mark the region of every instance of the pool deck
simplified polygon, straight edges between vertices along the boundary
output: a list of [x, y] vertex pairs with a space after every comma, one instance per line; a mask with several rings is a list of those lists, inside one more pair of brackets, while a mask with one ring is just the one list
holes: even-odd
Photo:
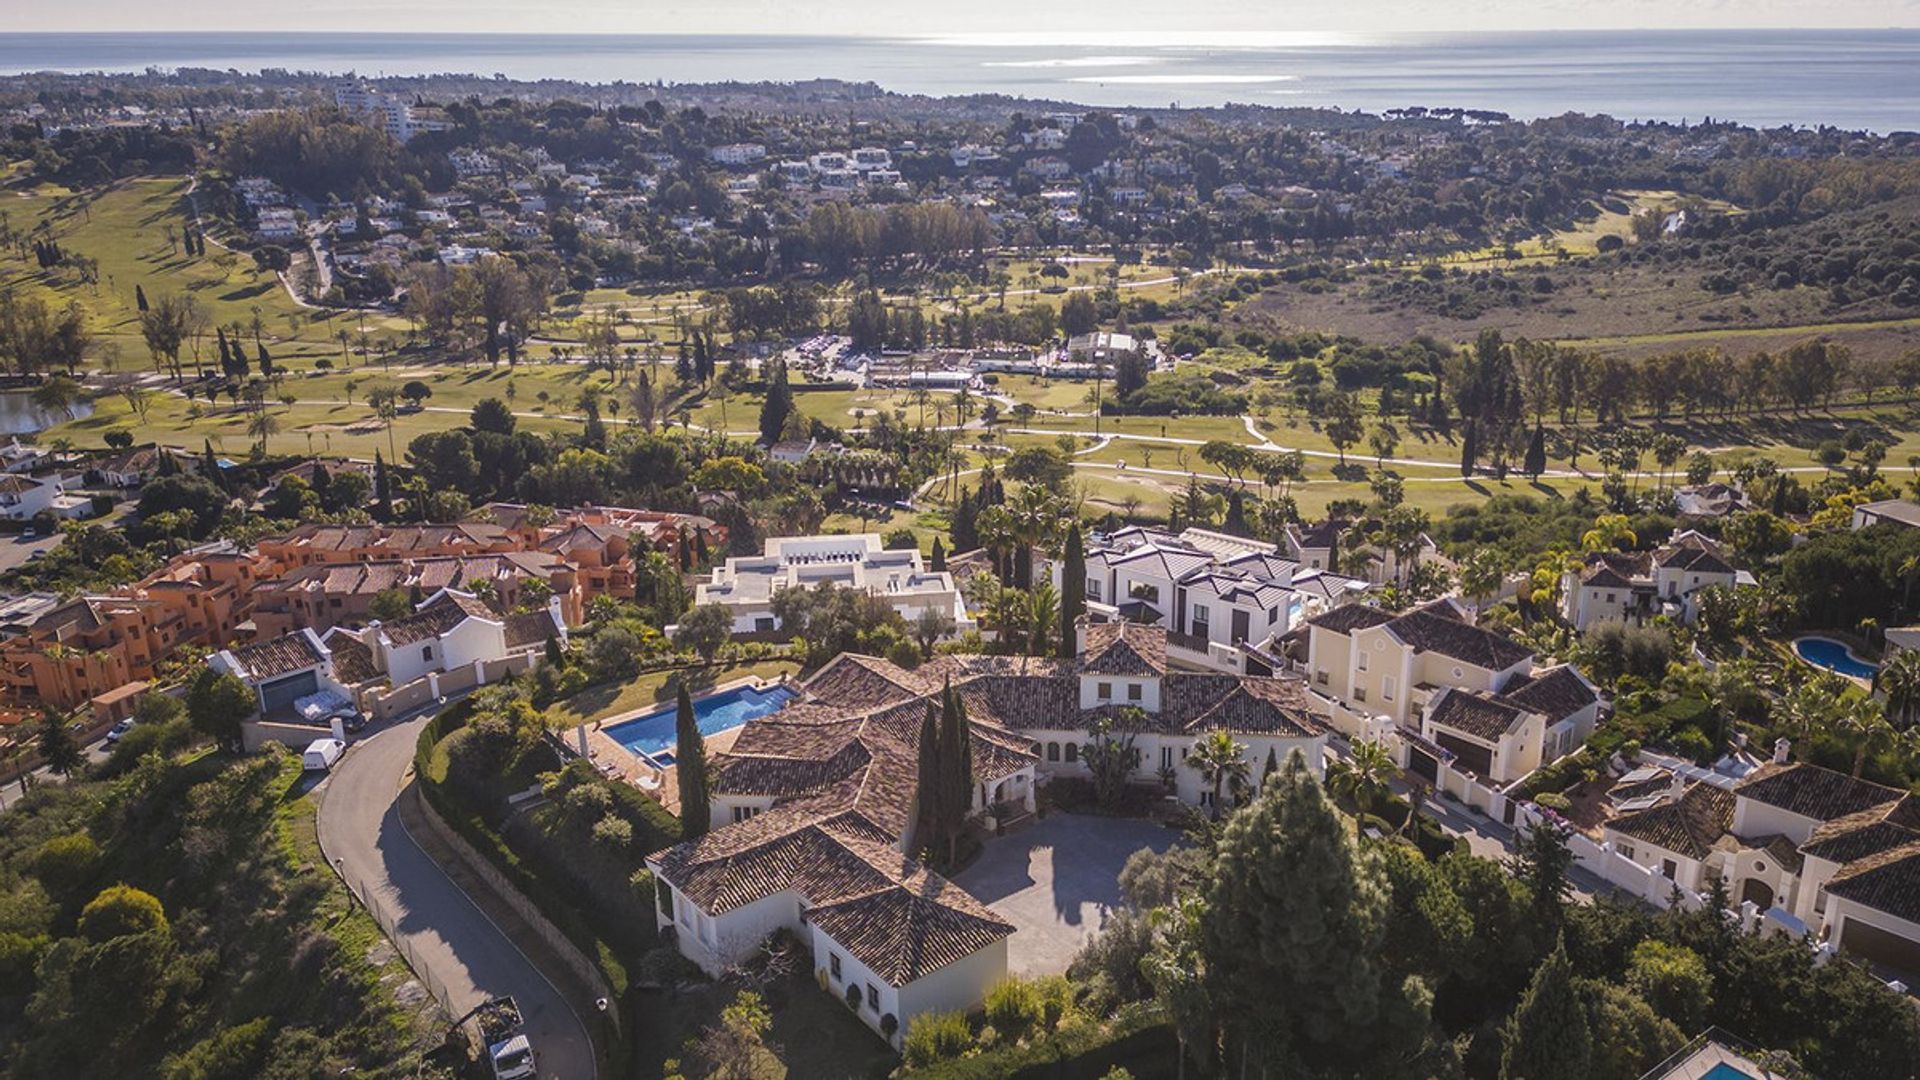
[[[604, 775], [623, 779], [677, 815], [679, 810], [676, 768], [669, 766], [658, 773], [644, 758], [608, 735], [604, 729], [659, 711], [671, 702], [664, 702], [584, 725], [589, 761]], [[728, 751], [738, 736], [743, 724], [706, 736], [703, 742], [709, 754]], [[705, 698], [745, 687], [764, 688], [784, 684], [778, 681], [747, 677], [714, 687], [699, 696]], [[577, 746], [577, 728], [565, 733], [568, 746]]]

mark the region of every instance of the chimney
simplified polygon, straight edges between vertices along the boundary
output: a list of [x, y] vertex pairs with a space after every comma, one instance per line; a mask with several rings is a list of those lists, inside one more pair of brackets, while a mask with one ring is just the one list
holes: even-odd
[[1791, 744], [1789, 739], [1782, 737], [1775, 741], [1773, 761], [1776, 764], [1783, 764], [1787, 762]]

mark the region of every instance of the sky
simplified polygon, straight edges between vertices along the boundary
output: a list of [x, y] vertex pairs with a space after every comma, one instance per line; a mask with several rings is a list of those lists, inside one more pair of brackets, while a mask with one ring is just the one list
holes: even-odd
[[1173, 5], [1164, 0], [972, 0], [700, 0], [338, 0], [297, 4], [235, 4], [230, 0], [0, 0], [0, 31], [171, 31], [567, 32], [825, 34], [991, 38], [1032, 43], [1204, 45], [1258, 44], [1248, 34], [1284, 41], [1291, 34], [1568, 29], [1920, 27], [1920, 0], [1346, 0], [1187, 0]]

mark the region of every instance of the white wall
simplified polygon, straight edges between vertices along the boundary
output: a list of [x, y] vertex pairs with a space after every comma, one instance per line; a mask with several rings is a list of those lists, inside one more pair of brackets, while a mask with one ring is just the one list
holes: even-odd
[[1737, 836], [1745, 838], [1765, 837], [1777, 834], [1785, 836], [1796, 845], [1804, 843], [1821, 822], [1749, 798], [1736, 796], [1735, 810], [1732, 831]]
[[455, 626], [440, 639], [439, 670], [444, 671], [471, 664], [478, 660], [496, 660], [506, 655], [504, 624], [470, 617]]
[[[1080, 686], [1080, 708], [1093, 709], [1103, 705], [1135, 706], [1149, 713], [1158, 713], [1161, 707], [1160, 680], [1156, 677], [1129, 677], [1094, 675], [1081, 675]], [[1111, 689], [1111, 697], [1101, 698], [1098, 691], [1103, 683]], [[1138, 686], [1141, 694], [1138, 698], [1132, 697], [1129, 688]]]
[[[908, 1020], [901, 1015], [900, 992], [874, 973], [815, 925], [807, 924], [807, 929], [816, 969], [827, 973], [826, 989], [845, 1009], [847, 987], [851, 985], [861, 987], [861, 1003], [857, 1014], [876, 1033], [882, 1033], [882, 1019], [889, 1014], [894, 1015], [899, 1024], [891, 1041], [897, 1050], [904, 1038]], [[831, 974], [831, 957], [838, 955], [842, 977], [836, 981]], [[871, 1004], [867, 992], [869, 986], [878, 992], [878, 1009]], [[1004, 938], [999, 944], [1002, 951], [1001, 962], [1004, 971]], [[977, 997], [968, 1007], [979, 1002]]]
[[[898, 991], [896, 997], [900, 1026], [895, 1045], [903, 1038], [912, 1018], [927, 1012], [951, 1010], [970, 1011], [979, 1005], [990, 987], [1008, 975], [1008, 939], [1003, 937], [981, 950], [921, 977]], [[887, 991], [882, 988], [883, 1003]]]

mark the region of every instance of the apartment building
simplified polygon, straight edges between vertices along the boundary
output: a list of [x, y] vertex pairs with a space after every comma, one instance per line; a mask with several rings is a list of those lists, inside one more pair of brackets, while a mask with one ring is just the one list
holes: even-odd
[[559, 555], [541, 551], [518, 551], [501, 554], [438, 557], [310, 566], [258, 584], [253, 591], [253, 631], [261, 638], [277, 637], [303, 627], [323, 632], [337, 625], [363, 625], [371, 619], [374, 597], [398, 589], [417, 602], [444, 589], [490, 595], [504, 609], [518, 608], [528, 596], [528, 582], [541, 582], [548, 594], [559, 599], [567, 622], [573, 626], [583, 621], [585, 604], [578, 569]]

